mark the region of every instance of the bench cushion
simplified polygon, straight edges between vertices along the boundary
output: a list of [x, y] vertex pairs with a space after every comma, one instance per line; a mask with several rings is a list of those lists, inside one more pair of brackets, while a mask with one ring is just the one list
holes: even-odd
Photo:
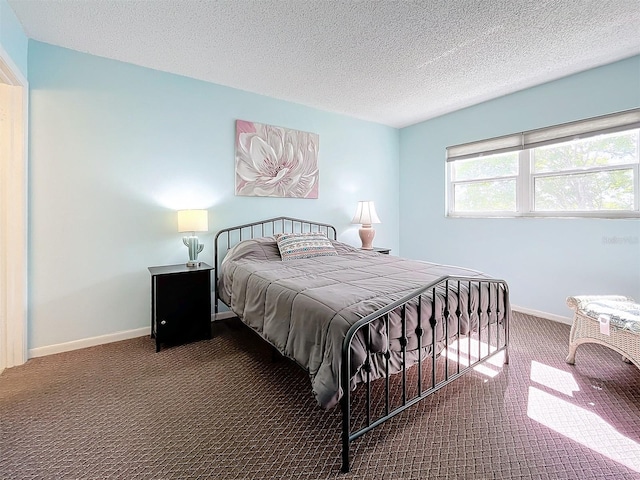
[[609, 315], [611, 324], [623, 330], [627, 330], [640, 335], [640, 304], [629, 301], [618, 301], [601, 299], [588, 302], [581, 310], [583, 314], [598, 321], [600, 315]]

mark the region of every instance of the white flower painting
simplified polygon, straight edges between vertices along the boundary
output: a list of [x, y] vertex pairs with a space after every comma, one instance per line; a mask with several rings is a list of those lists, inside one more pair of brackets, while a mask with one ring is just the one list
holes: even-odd
[[318, 198], [318, 161], [319, 135], [311, 133], [245, 121], [236, 120], [236, 155], [235, 159], [236, 195], [299, 198]]

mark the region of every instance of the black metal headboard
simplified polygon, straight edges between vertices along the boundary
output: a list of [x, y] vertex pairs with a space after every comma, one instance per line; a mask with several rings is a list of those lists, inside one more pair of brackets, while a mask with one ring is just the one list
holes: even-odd
[[218, 293], [218, 274], [221, 263], [228, 250], [240, 242], [245, 240], [262, 237], [272, 236], [278, 233], [291, 233], [320, 232], [326, 234], [329, 239], [337, 240], [337, 232], [335, 227], [329, 224], [306, 220], [287, 217], [276, 217], [270, 219], [262, 220], [255, 222], [231, 227], [221, 230], [216, 235], [214, 241], [214, 255], [215, 281], [214, 289], [215, 295], [214, 299], [215, 303], [214, 312], [217, 317], [219, 300]]

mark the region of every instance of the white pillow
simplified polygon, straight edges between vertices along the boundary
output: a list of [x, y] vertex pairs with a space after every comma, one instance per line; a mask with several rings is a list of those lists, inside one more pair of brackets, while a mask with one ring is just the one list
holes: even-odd
[[322, 256], [336, 256], [338, 255], [334, 247], [325, 234], [316, 232], [310, 233], [298, 233], [276, 234], [275, 238], [283, 261], [288, 260], [301, 259]]

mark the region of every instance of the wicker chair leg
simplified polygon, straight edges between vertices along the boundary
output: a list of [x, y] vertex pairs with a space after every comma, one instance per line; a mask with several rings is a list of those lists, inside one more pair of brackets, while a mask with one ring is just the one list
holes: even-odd
[[569, 347], [569, 353], [565, 360], [567, 364], [574, 365], [575, 363], [575, 356], [577, 348], [578, 345], [574, 344], [570, 344]]

